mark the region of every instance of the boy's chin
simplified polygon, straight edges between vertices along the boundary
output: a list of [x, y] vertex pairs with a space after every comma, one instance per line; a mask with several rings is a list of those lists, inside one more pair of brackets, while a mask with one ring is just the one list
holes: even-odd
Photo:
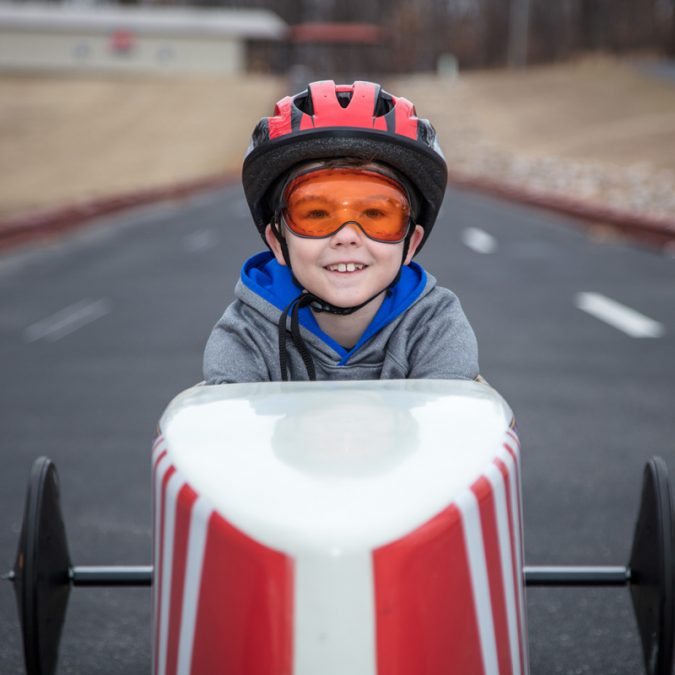
[[345, 309], [357, 306], [365, 302], [370, 299], [373, 295], [357, 294], [341, 294], [331, 293], [326, 297], [322, 297], [322, 299], [334, 306]]

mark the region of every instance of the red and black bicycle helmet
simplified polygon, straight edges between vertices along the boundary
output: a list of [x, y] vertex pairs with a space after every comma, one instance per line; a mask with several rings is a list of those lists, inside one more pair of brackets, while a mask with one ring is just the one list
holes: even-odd
[[312, 160], [352, 158], [384, 163], [400, 173], [414, 189], [418, 210], [414, 220], [424, 227], [425, 233], [421, 247], [432, 229], [444, 196], [447, 182], [447, 167], [433, 127], [426, 119], [418, 118], [413, 104], [405, 98], [396, 97], [386, 92], [377, 83], [357, 81], [350, 85], [337, 85], [331, 80], [309, 83], [307, 89], [295, 95], [283, 98], [276, 105], [273, 116], [262, 118], [254, 130], [243, 166], [243, 187], [255, 223], [263, 239], [265, 227], [272, 221], [276, 206], [273, 202], [279, 181], [296, 165]]

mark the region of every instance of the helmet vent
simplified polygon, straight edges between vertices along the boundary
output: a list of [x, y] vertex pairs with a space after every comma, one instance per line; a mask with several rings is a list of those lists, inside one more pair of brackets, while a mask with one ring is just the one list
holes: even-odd
[[336, 94], [338, 102], [342, 108], [347, 108], [351, 100], [352, 96], [352, 92], [338, 92]]
[[311, 116], [314, 114], [312, 102], [311, 97], [308, 90], [305, 91], [297, 95], [294, 100], [294, 105], [302, 112], [306, 114]]
[[374, 117], [380, 117], [385, 115], [391, 111], [394, 107], [394, 103], [391, 96], [385, 92], [381, 91], [376, 102], [374, 113]]

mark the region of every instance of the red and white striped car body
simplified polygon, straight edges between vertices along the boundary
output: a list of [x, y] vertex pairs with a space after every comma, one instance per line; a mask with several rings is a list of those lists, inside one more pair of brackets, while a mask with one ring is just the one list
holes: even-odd
[[410, 380], [404, 381], [273, 383], [195, 387], [176, 397], [163, 416], [153, 455], [154, 535], [154, 673], [208, 675], [441, 675], [519, 675], [528, 673], [524, 592], [519, 448], [510, 409], [494, 390], [479, 382]]

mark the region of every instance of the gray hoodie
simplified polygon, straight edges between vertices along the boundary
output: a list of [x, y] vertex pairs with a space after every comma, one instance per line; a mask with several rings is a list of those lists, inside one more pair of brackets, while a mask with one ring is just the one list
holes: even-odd
[[[449, 290], [437, 286], [434, 278], [414, 262], [403, 268], [399, 282], [389, 291], [380, 309], [358, 343], [350, 350], [343, 348], [320, 330], [309, 308], [300, 309], [300, 331], [315, 363], [317, 380], [420, 379], [475, 379], [479, 374], [476, 338], [456, 296]], [[236, 299], [226, 310], [209, 337], [204, 354], [204, 377], [207, 384], [267, 381], [280, 381], [278, 322], [282, 311], [300, 292], [286, 267], [280, 266], [267, 251], [246, 261], [235, 289]], [[287, 342], [290, 380], [308, 380], [307, 372], [299, 352], [290, 338]]]

